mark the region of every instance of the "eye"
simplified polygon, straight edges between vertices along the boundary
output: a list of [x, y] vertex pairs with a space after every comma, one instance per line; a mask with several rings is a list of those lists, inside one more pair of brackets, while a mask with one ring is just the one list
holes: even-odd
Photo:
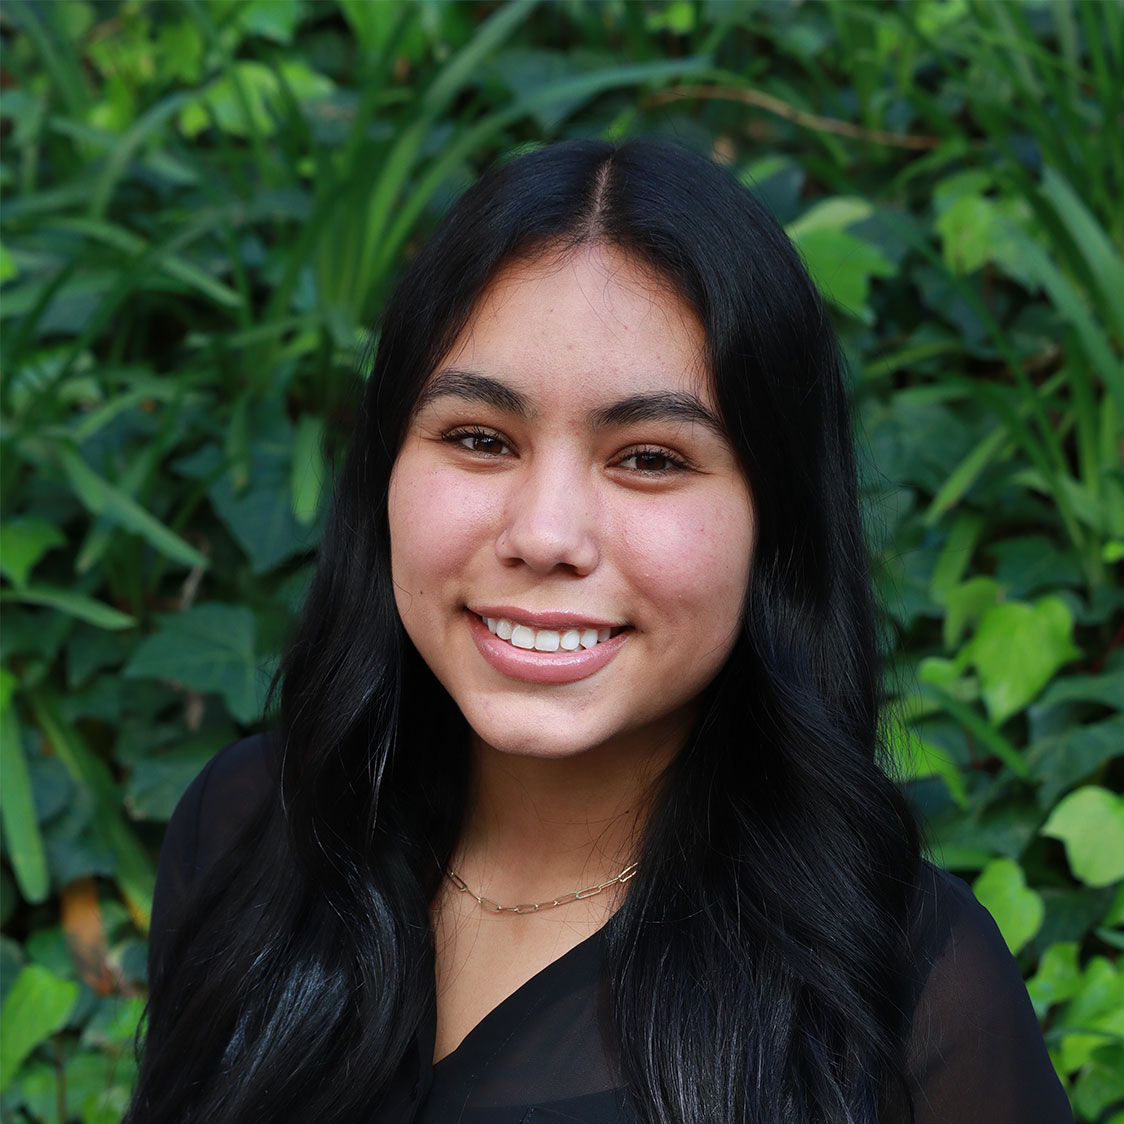
[[472, 453], [487, 457], [499, 457], [513, 452], [502, 437], [493, 431], [477, 427], [469, 427], [452, 430], [442, 435], [442, 440], [462, 447]]
[[617, 466], [648, 476], [661, 476], [684, 470], [689, 467], [683, 459], [666, 449], [658, 447], [643, 447], [628, 452], [616, 462]]

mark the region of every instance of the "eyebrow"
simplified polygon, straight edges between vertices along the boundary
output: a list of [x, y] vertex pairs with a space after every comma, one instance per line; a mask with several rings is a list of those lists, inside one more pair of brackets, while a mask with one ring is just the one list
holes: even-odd
[[665, 421], [700, 424], [711, 430], [718, 436], [724, 436], [725, 430], [717, 416], [696, 395], [676, 392], [659, 392], [651, 394], [638, 394], [593, 411], [591, 417], [594, 427], [600, 429], [619, 427], [642, 422], [660, 422]]
[[522, 417], [530, 417], [534, 413], [525, 397], [497, 380], [475, 373], [454, 369], [446, 369], [434, 375], [419, 397], [414, 411], [420, 411], [441, 397], [453, 397], [494, 407], [506, 413]]
[[[591, 411], [590, 420], [594, 429], [608, 429], [646, 422], [671, 422], [700, 424], [721, 437], [725, 437], [725, 429], [716, 414], [696, 395], [681, 392], [663, 391], [654, 393], [633, 395]], [[415, 409], [419, 411], [441, 397], [453, 397], [494, 407], [506, 413], [525, 418], [532, 417], [535, 412], [526, 398], [500, 381], [477, 373], [455, 369], [446, 369], [436, 374], [420, 395]]]

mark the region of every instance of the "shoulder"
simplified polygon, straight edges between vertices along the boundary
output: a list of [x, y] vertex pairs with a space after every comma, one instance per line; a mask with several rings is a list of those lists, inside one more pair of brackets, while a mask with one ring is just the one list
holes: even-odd
[[927, 862], [922, 862], [910, 922], [910, 941], [919, 970], [923, 973], [953, 945], [967, 941], [982, 951], [986, 948], [1007, 955], [1006, 945], [991, 915], [977, 900], [966, 882], [958, 877]]
[[170, 820], [163, 848], [174, 848], [186, 871], [195, 876], [212, 865], [235, 844], [243, 829], [279, 791], [278, 768], [280, 757], [280, 736], [273, 732], [254, 735], [230, 744], [216, 754], [184, 792]]
[[910, 928], [916, 975], [908, 1057], [918, 1094], [919, 1121], [988, 1118], [999, 1124], [1034, 1118], [1050, 1124], [1072, 1120], [1063, 1091], [1051, 1063], [1018, 966], [994, 920], [961, 879], [927, 864], [923, 865]]
[[191, 910], [194, 899], [212, 871], [236, 848], [241, 838], [279, 798], [280, 738], [269, 732], [242, 739], [219, 751], [185, 790], [176, 807], [166, 829], [160, 853], [149, 937], [150, 973], [154, 971], [163, 949]]

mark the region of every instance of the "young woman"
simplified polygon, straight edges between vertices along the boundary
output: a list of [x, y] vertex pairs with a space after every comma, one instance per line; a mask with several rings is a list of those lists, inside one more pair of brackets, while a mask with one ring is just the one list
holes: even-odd
[[532, 1122], [817, 1123], [1070, 1120], [1018, 972], [993, 923], [962, 884], [922, 863], [910, 812], [878, 767], [879, 667], [846, 404], [835, 342], [812, 284], [778, 225], [725, 171], [673, 147], [579, 142], [547, 147], [491, 173], [465, 195], [414, 262], [389, 306], [307, 606], [283, 669], [281, 731], [224, 750], [188, 791], [167, 832], [153, 921], [148, 1033], [131, 1122], [502, 1123]]

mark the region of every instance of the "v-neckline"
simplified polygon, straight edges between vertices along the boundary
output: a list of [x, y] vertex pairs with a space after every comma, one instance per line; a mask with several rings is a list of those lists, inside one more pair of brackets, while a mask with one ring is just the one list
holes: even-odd
[[487, 1039], [489, 1032], [535, 991], [540, 989], [581, 954], [588, 953], [595, 943], [599, 944], [605, 929], [604, 924], [587, 937], [541, 968], [493, 1007], [465, 1034], [455, 1048], [434, 1062], [433, 1051], [436, 1039], [436, 993], [425, 1035], [419, 1035], [419, 1061], [436, 1073], [438, 1069], [468, 1053], [483, 1040]]

